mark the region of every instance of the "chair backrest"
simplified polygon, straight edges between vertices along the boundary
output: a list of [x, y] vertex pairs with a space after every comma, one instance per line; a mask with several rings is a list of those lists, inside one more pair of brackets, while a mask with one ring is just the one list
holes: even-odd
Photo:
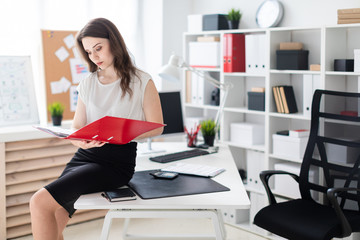
[[[303, 199], [324, 200], [328, 189], [334, 187], [360, 187], [360, 170], [359, 166], [360, 162], [360, 93], [353, 93], [322, 90], [316, 90], [313, 97], [310, 134], [301, 167], [299, 184], [301, 195]], [[341, 195], [341, 207], [347, 209], [359, 210], [360, 206], [360, 192], [352, 192], [350, 193]], [[319, 178], [309, 178], [311, 172], [318, 173], [321, 181], [317, 181]], [[315, 199], [316, 193], [320, 197]]]

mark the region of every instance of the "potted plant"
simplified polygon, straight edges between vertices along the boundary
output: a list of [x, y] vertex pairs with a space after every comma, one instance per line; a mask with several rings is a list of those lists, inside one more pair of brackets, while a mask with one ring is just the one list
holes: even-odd
[[237, 9], [231, 8], [231, 9], [228, 13], [227, 18], [229, 26], [229, 29], [238, 29], [240, 20], [242, 16], [242, 15], [239, 9]]
[[53, 125], [56, 126], [60, 126], [61, 124], [62, 119], [64, 110], [64, 105], [62, 103], [58, 102], [52, 102], [48, 107], [48, 109], [52, 118]]
[[216, 133], [217, 130], [215, 121], [211, 119], [207, 120], [205, 120], [200, 122], [201, 127], [200, 129], [202, 133], [204, 139], [204, 143], [209, 146], [213, 146]]

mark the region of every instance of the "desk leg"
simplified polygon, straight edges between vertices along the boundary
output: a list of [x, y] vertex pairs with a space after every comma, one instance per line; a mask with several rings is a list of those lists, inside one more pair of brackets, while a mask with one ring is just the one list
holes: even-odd
[[[140, 210], [118, 209], [120, 210], [111, 210], [106, 214], [103, 227], [101, 236], [101, 240], [107, 240], [112, 220], [112, 218], [125, 218], [124, 227], [122, 234], [123, 239], [134, 239], [132, 238], [140, 239], [138, 238], [147, 239], [180, 239], [189, 238], [208, 239], [225, 240], [226, 232], [223, 223], [221, 211], [213, 209], [203, 210], [148, 210], [144, 209]], [[136, 235], [128, 234], [127, 232], [130, 222], [130, 218], [210, 218], [212, 222], [215, 231], [215, 235], [180, 235], [182, 236], [176, 235], [169, 236], [165, 235]]]
[[115, 217], [113, 213], [114, 213], [113, 211], [109, 210], [105, 217], [102, 230], [101, 237], [100, 239], [103, 240], [107, 240], [109, 235], [110, 228], [112, 223], [112, 219]]
[[126, 239], [127, 237], [127, 233], [130, 222], [130, 218], [125, 218], [123, 228], [122, 235], [123, 239]]
[[226, 239], [226, 231], [224, 226], [223, 217], [221, 211], [221, 210], [217, 209], [219, 210], [215, 210], [215, 216], [212, 217], [212, 220], [216, 235], [216, 240], [221, 240]]

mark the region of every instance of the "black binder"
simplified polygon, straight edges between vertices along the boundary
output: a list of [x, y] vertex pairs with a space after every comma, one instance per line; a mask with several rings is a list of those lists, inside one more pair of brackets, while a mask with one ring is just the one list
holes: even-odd
[[177, 178], [171, 180], [155, 178], [149, 173], [153, 173], [159, 171], [157, 168], [156, 170], [138, 171], [135, 172], [133, 177], [129, 183], [129, 187], [133, 189], [136, 193], [139, 196], [143, 199], [149, 199], [169, 197], [188, 195], [197, 194], [217, 192], [225, 191], [229, 191], [230, 189], [209, 178], [195, 176], [185, 175], [180, 174]]

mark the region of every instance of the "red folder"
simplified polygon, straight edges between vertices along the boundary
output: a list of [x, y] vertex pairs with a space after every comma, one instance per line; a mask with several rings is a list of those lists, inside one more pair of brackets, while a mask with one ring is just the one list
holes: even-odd
[[65, 139], [84, 140], [95, 140], [109, 143], [114, 144], [125, 144], [129, 142], [138, 136], [144, 133], [155, 129], [166, 125], [162, 124], [156, 123], [151, 122], [122, 118], [106, 116], [91, 123], [76, 131], [72, 132], [68, 130], [57, 127], [51, 127], [33, 126], [36, 128], [51, 134], [57, 137]]
[[224, 53], [223, 57], [224, 65], [224, 72], [245, 72], [245, 35], [243, 34], [224, 34]]

